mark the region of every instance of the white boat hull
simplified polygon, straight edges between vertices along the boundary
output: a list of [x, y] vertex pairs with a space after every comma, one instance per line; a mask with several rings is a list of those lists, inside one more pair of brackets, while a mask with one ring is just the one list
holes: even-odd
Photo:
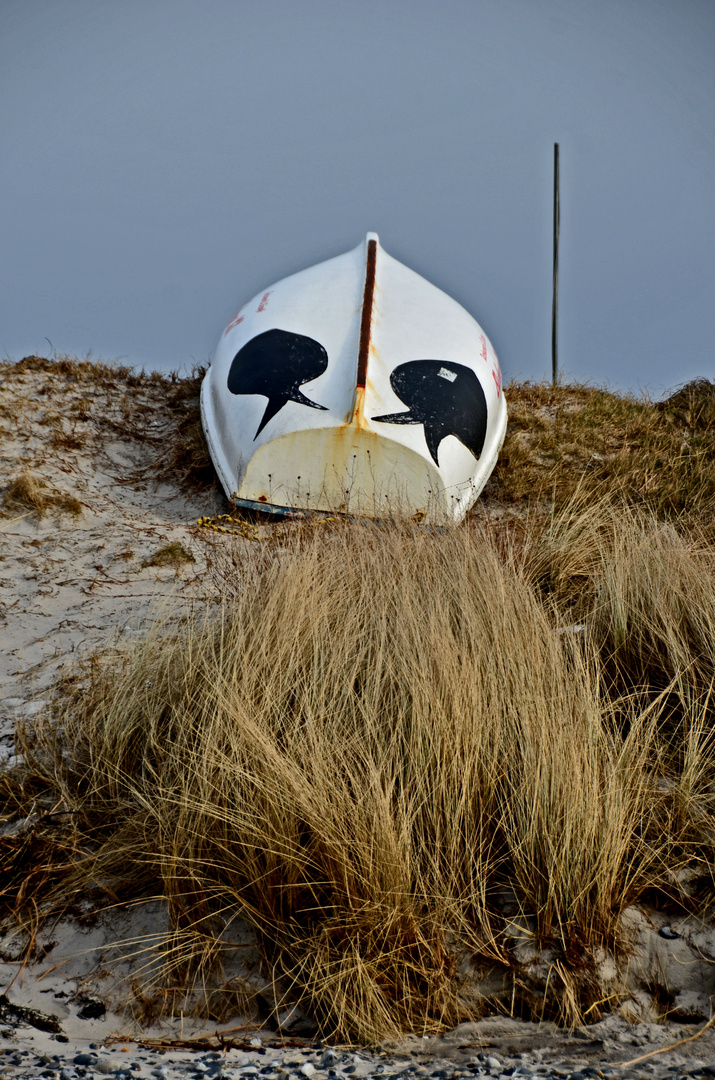
[[280, 281], [244, 306], [225, 329], [202, 387], [202, 419], [211, 455], [227, 497], [272, 507], [347, 513], [374, 517], [397, 516], [459, 522], [479, 495], [494, 466], [505, 435], [507, 417], [497, 356], [479, 324], [453, 299], [387, 254], [373, 233], [352, 251]]

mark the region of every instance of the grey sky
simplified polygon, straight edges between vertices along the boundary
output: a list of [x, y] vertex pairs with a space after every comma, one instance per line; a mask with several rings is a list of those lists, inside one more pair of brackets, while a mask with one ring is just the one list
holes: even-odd
[[464, 303], [488, 331], [507, 375], [540, 379], [550, 373], [552, 143], [561, 145], [562, 216], [560, 354], [569, 376], [655, 392], [698, 375], [715, 376], [715, 0], [51, 0], [0, 0], [0, 351], [12, 357], [54, 349], [165, 369], [206, 362], [234, 309], [260, 289], [286, 274], [355, 246], [369, 229], [378, 231], [384, 248]]

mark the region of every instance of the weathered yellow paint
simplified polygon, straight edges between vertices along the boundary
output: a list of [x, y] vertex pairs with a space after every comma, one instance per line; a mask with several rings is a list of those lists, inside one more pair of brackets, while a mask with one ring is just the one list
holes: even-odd
[[[238, 498], [286, 506], [380, 516], [388, 515], [411, 516], [418, 510], [437, 518], [449, 516], [437, 469], [421, 455], [369, 429], [364, 420], [360, 423], [316, 429], [304, 429], [279, 436], [258, 449], [248, 464], [237, 494]], [[287, 466], [286, 462], [295, 462], [295, 474]]]

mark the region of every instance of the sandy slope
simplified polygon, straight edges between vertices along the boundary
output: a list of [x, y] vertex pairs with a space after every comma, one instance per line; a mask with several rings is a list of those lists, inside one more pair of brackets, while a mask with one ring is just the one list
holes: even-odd
[[[128, 636], [162, 602], [174, 610], [201, 591], [206, 565], [200, 531], [193, 527], [198, 516], [212, 512], [219, 499], [217, 493], [188, 497], [175, 483], [154, 484], [151, 465], [157, 448], [135, 436], [167, 433], [163, 386], [146, 382], [132, 388], [118, 384], [111, 394], [103, 384], [79, 381], [72, 376], [42, 371], [18, 371], [3, 365], [0, 389], [0, 490], [26, 471], [46, 482], [49, 490], [76, 497], [81, 503], [80, 515], [51, 507], [40, 516], [21, 505], [6, 506], [0, 521], [0, 631], [4, 642], [0, 663], [3, 697], [0, 703], [0, 752], [10, 753], [14, 718], [20, 712], [30, 715], [40, 707], [43, 695], [63, 665], [108, 643], [113, 636]], [[195, 560], [175, 566], [147, 566], [159, 549], [172, 542], [180, 542]], [[127, 396], [133, 397], [134, 415], [127, 416]]]

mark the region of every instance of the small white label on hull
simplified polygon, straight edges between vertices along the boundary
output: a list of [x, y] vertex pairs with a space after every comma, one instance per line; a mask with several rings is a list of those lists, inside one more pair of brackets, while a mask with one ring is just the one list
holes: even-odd
[[438, 376], [444, 378], [450, 382], [454, 382], [457, 377], [457, 373], [453, 371], [449, 370], [444, 367], [441, 367], [438, 372]]

